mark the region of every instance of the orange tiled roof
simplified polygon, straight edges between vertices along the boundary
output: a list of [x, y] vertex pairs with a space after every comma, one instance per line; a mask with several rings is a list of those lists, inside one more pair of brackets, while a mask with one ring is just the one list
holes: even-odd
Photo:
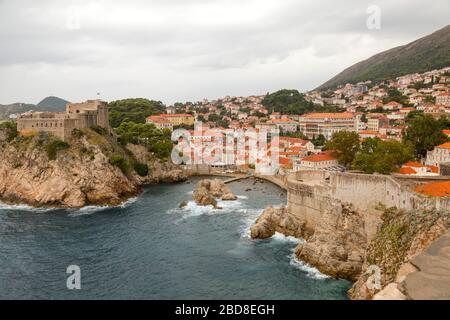
[[325, 153], [320, 153], [322, 154], [318, 154], [305, 157], [301, 159], [302, 161], [315, 162], [328, 161], [337, 160], [337, 159], [330, 155]]
[[448, 142], [437, 146], [436, 148], [449, 149], [450, 149], [450, 142]]
[[433, 173], [439, 173], [439, 168], [436, 166], [428, 166], [428, 167], [431, 171]]
[[450, 130], [442, 130], [443, 133], [447, 135], [450, 135]]
[[416, 167], [420, 168], [421, 167], [425, 167], [425, 166], [417, 162], [411, 161], [406, 163], [402, 166], [407, 167]]
[[354, 116], [353, 114], [348, 112], [343, 112], [345, 113], [310, 113], [306, 115], [305, 114], [305, 118], [310, 119], [314, 119], [331, 118], [338, 119], [349, 118], [353, 118]]
[[416, 174], [417, 172], [413, 169], [409, 167], [403, 167], [405, 168], [400, 168], [399, 173], [402, 174], [408, 174], [406, 175], [412, 174]]
[[401, 106], [401, 104], [395, 101], [392, 101], [388, 103], [385, 105], [392, 106]]
[[363, 130], [358, 133], [360, 134], [372, 134], [377, 135], [378, 133], [377, 131], [373, 130]]
[[419, 193], [430, 196], [439, 197], [445, 197], [450, 196], [450, 181], [445, 181], [441, 182], [437, 182], [429, 183], [417, 186], [415, 189], [416, 192]]

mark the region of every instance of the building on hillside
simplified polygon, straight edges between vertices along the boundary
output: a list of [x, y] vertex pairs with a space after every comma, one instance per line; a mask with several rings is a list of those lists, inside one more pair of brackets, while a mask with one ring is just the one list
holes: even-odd
[[72, 134], [74, 129], [81, 129], [95, 126], [99, 126], [104, 128], [111, 132], [109, 124], [108, 109], [106, 102], [99, 100], [89, 100], [82, 103], [68, 103], [66, 107], [66, 112], [30, 112], [23, 114], [17, 118], [17, 128], [19, 132], [23, 134], [33, 132], [47, 132], [56, 136], [65, 141], [69, 139]]
[[270, 120], [266, 123], [270, 123], [275, 124], [280, 131], [281, 132], [285, 132], [292, 133], [297, 132], [298, 128], [298, 122], [286, 118], [282, 118], [280, 119], [276, 119]]
[[288, 149], [299, 148], [303, 149], [307, 152], [313, 153], [315, 150], [315, 148], [314, 144], [310, 141], [298, 138], [281, 136], [279, 138], [279, 144], [280, 150], [282, 150], [287, 151]]
[[439, 167], [435, 166], [429, 166], [421, 164], [421, 163], [411, 161], [406, 163], [399, 169], [399, 174], [405, 175], [426, 176], [438, 176], [439, 174]]
[[151, 116], [147, 118], [146, 123], [155, 125], [156, 128], [161, 130], [166, 129], [173, 131], [173, 124], [167, 118], [158, 116]]
[[440, 105], [450, 106], [450, 92], [443, 92], [445, 93], [438, 94], [436, 97], [436, 104], [442, 104]]
[[[158, 116], [160, 119], [164, 119], [168, 121], [174, 126], [186, 125], [191, 126], [189, 125], [194, 125], [195, 119], [191, 114], [161, 114]], [[153, 123], [154, 119], [157, 119], [155, 118], [150, 118], [155, 116], [151, 116], [149, 117], [148, 117], [146, 122], [149, 123]]]
[[368, 138], [371, 138], [380, 137], [380, 135], [378, 131], [364, 130], [360, 131], [358, 133], [361, 139], [364, 140]]
[[392, 101], [388, 103], [383, 106], [383, 109], [386, 110], [397, 110], [402, 108], [403, 106], [403, 105], [397, 102], [393, 101]]
[[338, 160], [334, 157], [327, 153], [318, 154], [307, 156], [294, 163], [293, 167], [294, 171], [307, 170], [342, 170], [338, 163]]
[[425, 164], [427, 165], [434, 166], [438, 166], [442, 163], [450, 162], [450, 142], [449, 142], [442, 144], [435, 147], [433, 151], [429, 151], [428, 150]]
[[306, 136], [310, 139], [315, 138], [322, 134], [328, 140], [332, 138], [333, 133], [338, 132], [343, 130], [352, 131], [357, 131], [357, 121], [358, 116], [357, 114], [345, 112], [346, 113], [311, 113], [300, 117], [299, 122], [300, 131]]
[[367, 116], [367, 130], [372, 131], [376, 131], [378, 132], [381, 127], [387, 125], [389, 122], [388, 118], [382, 114], [371, 114]]

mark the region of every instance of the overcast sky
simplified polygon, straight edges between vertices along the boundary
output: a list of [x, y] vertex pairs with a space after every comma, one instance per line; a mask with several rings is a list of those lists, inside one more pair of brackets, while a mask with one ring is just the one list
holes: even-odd
[[[168, 104], [178, 101], [190, 101], [234, 95], [262, 94], [284, 88], [293, 88], [304, 91], [314, 88], [352, 64], [386, 49], [407, 43], [441, 28], [450, 23], [450, 0], [385, 0], [381, 1], [351, 0], [340, 1], [332, 0], [101, 0], [94, 1], [84, 0], [0, 0], [0, 104], [19, 102], [37, 103], [46, 96], [53, 95], [72, 101], [81, 101], [95, 97], [97, 92], [107, 101], [135, 96], [160, 100]], [[369, 5], [377, 5], [381, 11], [381, 29], [367, 28]]]

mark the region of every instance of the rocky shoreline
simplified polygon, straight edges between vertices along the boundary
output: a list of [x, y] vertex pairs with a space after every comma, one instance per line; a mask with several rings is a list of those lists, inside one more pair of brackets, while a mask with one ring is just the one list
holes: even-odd
[[[143, 186], [147, 184], [184, 181], [188, 178], [179, 167], [168, 162], [160, 161], [148, 152], [145, 147], [137, 145], [120, 146], [112, 137], [102, 135], [88, 129], [74, 138], [66, 145], [47, 136], [19, 137], [10, 142], [4, 140], [0, 141], [0, 152], [2, 156], [0, 160], [0, 200], [9, 204], [24, 204], [36, 207], [79, 208], [89, 205], [118, 205], [139, 194]], [[125, 160], [138, 162], [148, 168], [148, 175], [142, 176], [124, 165], [115, 165], [111, 160], [117, 154]]]
[[[251, 228], [251, 239], [263, 239], [271, 237], [277, 232], [304, 240], [297, 245], [295, 252], [297, 258], [316, 268], [321, 272], [335, 278], [348, 279], [354, 283], [348, 294], [351, 299], [409, 299], [410, 297], [404, 284], [406, 278], [409, 274], [418, 271], [410, 262], [448, 230], [448, 214], [436, 212], [406, 212], [394, 209], [385, 209], [377, 232], [374, 238], [369, 240], [366, 235], [363, 214], [346, 205], [341, 205], [324, 213], [316, 224], [314, 232], [306, 228], [306, 218], [293, 214], [284, 206], [276, 208], [272, 207], [266, 208]], [[373, 265], [380, 266], [380, 287], [371, 287], [369, 278], [373, 273]]]

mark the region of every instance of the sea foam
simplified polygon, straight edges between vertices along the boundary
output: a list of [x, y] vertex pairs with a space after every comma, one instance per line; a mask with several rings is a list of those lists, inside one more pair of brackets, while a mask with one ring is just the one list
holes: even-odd
[[307, 276], [314, 279], [321, 280], [327, 279], [330, 278], [330, 277], [320, 272], [317, 268], [313, 267], [306, 263], [298, 259], [293, 249], [292, 254], [288, 256], [290, 260], [290, 265], [306, 273]]

